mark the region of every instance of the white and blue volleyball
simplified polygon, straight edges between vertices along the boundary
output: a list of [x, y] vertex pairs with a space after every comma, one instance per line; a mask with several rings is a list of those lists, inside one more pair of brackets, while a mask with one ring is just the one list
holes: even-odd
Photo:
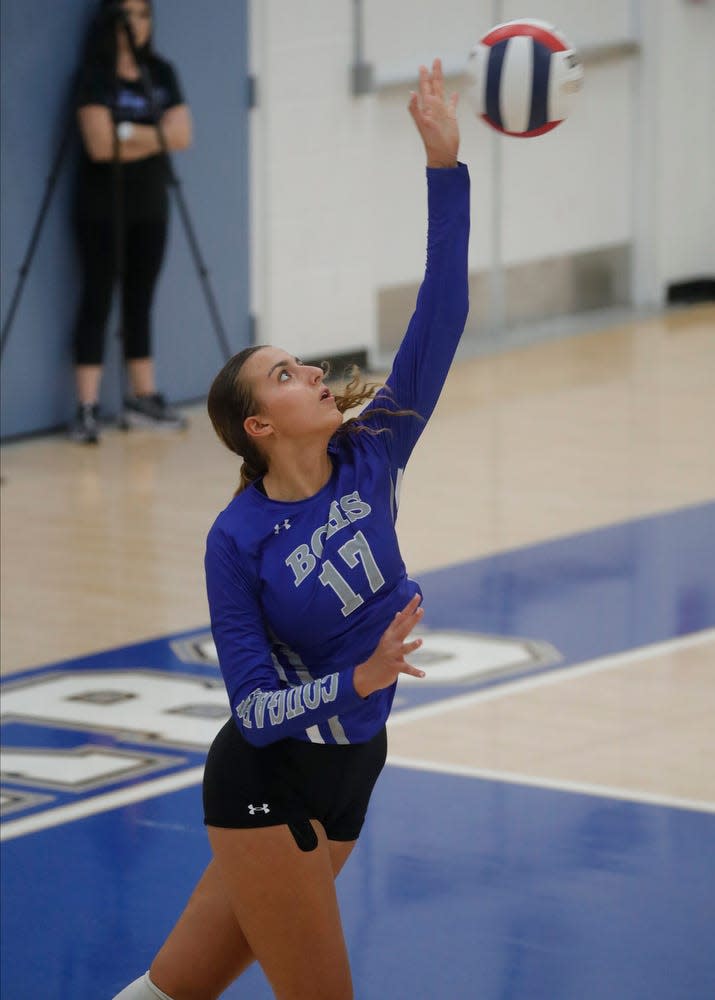
[[489, 31], [471, 51], [468, 62], [466, 95], [478, 117], [502, 134], [524, 138], [541, 135], [553, 129], [570, 114], [574, 100], [582, 87], [583, 69], [577, 53], [553, 26], [539, 20], [521, 19], [500, 24]]

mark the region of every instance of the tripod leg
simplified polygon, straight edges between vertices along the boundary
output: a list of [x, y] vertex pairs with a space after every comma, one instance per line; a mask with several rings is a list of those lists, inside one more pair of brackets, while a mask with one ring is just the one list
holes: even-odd
[[124, 289], [126, 277], [126, 220], [124, 190], [124, 181], [121, 163], [119, 138], [115, 127], [113, 131], [113, 215], [114, 247], [114, 265], [119, 291], [119, 319], [117, 335], [120, 348], [119, 369], [119, 412], [116, 423], [121, 430], [128, 430], [129, 426], [125, 418], [124, 409], [124, 400], [126, 392], [125, 352], [125, 298]]
[[188, 211], [178, 179], [172, 173], [172, 184], [177, 203], [192, 254], [200, 279], [217, 338], [226, 361], [230, 359], [232, 354], [213, 293], [208, 278], [208, 272], [203, 260], [195, 233], [189, 217]]
[[4, 352], [21, 298], [27, 276], [37, 247], [45, 219], [59, 175], [61, 166], [68, 144], [70, 136], [74, 129], [74, 119], [68, 115], [68, 121], [49, 174], [47, 180], [45, 192], [31, 235], [28, 247], [19, 271], [19, 278], [14, 291], [7, 317], [3, 325], [0, 337], [0, 359]]

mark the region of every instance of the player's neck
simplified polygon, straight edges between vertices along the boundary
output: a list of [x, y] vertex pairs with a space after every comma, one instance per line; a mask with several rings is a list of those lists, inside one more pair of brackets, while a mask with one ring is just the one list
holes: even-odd
[[307, 449], [287, 456], [274, 456], [271, 461], [270, 468], [263, 480], [263, 485], [268, 497], [274, 500], [295, 501], [309, 498], [319, 492], [329, 481], [333, 470], [332, 463], [326, 451], [312, 452]]

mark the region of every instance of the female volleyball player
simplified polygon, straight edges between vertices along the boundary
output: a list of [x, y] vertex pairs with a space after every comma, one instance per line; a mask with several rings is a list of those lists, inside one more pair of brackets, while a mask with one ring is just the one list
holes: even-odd
[[467, 317], [468, 169], [457, 161], [459, 137], [455, 96], [445, 101], [441, 65], [436, 59], [431, 71], [421, 66], [418, 93], [411, 96], [410, 111], [426, 149], [429, 216], [427, 266], [417, 306], [387, 382], [358, 417], [343, 422], [341, 411], [373, 397], [373, 390], [351, 384], [342, 396], [333, 396], [324, 383], [324, 373], [273, 347], [250, 348], [231, 359], [213, 382], [207, 406], [221, 441], [243, 458], [239, 491], [209, 532], [205, 564], [213, 633], [233, 715], [209, 750], [204, 779], [204, 809], [213, 858], [182, 915], [146, 975], [119, 994], [120, 1000], [206, 1000], [217, 997], [256, 958], [279, 999], [346, 1000], [354, 995], [334, 884], [360, 833], [372, 789], [386, 756], [385, 726], [399, 674], [423, 675], [405, 659], [421, 644], [410, 636], [422, 615], [418, 585], [408, 578], [397, 544], [395, 522], [402, 471], [440, 392]]

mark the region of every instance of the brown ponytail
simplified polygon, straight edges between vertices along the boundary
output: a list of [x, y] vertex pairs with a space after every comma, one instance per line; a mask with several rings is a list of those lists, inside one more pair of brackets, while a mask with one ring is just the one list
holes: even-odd
[[235, 495], [268, 472], [266, 460], [247, 434], [243, 425], [246, 418], [254, 413], [255, 405], [248, 381], [240, 379], [240, 373], [244, 364], [261, 346], [251, 346], [233, 356], [216, 375], [208, 394], [207, 406], [210, 419], [217, 435], [226, 447], [243, 459], [240, 472], [240, 482]]

